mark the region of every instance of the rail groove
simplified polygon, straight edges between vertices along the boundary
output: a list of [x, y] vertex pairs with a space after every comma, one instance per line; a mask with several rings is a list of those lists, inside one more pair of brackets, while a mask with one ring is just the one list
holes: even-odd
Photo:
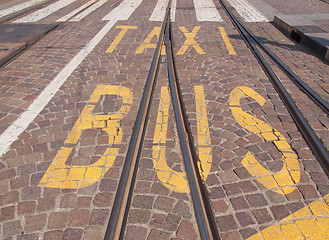
[[209, 239], [220, 240], [216, 224], [206, 190], [197, 165], [198, 159], [192, 136], [179, 87], [177, 73], [173, 56], [172, 35], [170, 17], [171, 0], [168, 4], [158, 41], [144, 89], [143, 95], [136, 119], [119, 183], [104, 240], [123, 239], [127, 219], [136, 177], [138, 163], [142, 148], [147, 122], [147, 118], [152, 99], [153, 91], [155, 86], [160, 60], [161, 47], [166, 47], [166, 56], [169, 82], [180, 144], [192, 197], [193, 205], [197, 223], [201, 239], [207, 240]]
[[[45, 32], [31, 40], [27, 43], [14, 51], [5, 57], [1, 59], [0, 60], [0, 70], [12, 62], [28, 50], [38, 42], [56, 29], [63, 25], [79, 14], [98, 2], [100, 0], [98, 0], [93, 3], [89, 5], [77, 12], [73, 15], [64, 21], [57, 24]], [[33, 7], [33, 9], [37, 8], [39, 5]], [[13, 16], [15, 17], [10, 18], [10, 20], [12, 19], [17, 17], [18, 16]], [[17, 15], [19, 16], [25, 13], [24, 11], [23, 13]], [[43, 2], [42, 6], [45, 4]], [[9, 21], [9, 20], [6, 20], [6, 22]], [[31, 10], [32, 9], [28, 10], [31, 11]]]
[[182, 97], [182, 94], [179, 85], [177, 70], [175, 64], [173, 51], [171, 26], [170, 22], [167, 22], [166, 35], [166, 51], [169, 83], [174, 111], [183, 157], [190, 188], [195, 213], [200, 233], [201, 239], [220, 239], [216, 224], [208, 197], [208, 194], [203, 181], [199, 172], [199, 168], [197, 164], [199, 161], [196, 151], [191, 130], [189, 124]]
[[[171, 1], [169, 1], [164, 21], [163, 22], [158, 42], [147, 79], [129, 146], [115, 199], [104, 240], [120, 239], [124, 239], [124, 233], [137, 172], [137, 168], [142, 148], [147, 122], [147, 117], [151, 103], [159, 66], [161, 46], [165, 45], [169, 84], [180, 144], [192, 197], [193, 205], [201, 239], [220, 239], [219, 234], [211, 206], [206, 188], [199, 172], [199, 168], [197, 164], [198, 160], [192, 134], [186, 113], [178, 80], [177, 68], [176, 69], [172, 43], [173, 39], [170, 18], [170, 11]], [[266, 60], [258, 48], [258, 47], [271, 58], [288, 77], [327, 114], [329, 114], [329, 105], [319, 96], [278, 58], [254, 35], [236, 18], [223, 1], [219, 0], [226, 12], [232, 22], [238, 30], [241, 36], [253, 53], [279, 95], [292, 117], [299, 130], [326, 172], [329, 176], [329, 153], [308, 123]]]
[[164, 21], [162, 25], [158, 41], [147, 78], [138, 112], [134, 126], [123, 168], [120, 178], [119, 183], [111, 213], [104, 239], [106, 240], [119, 239], [123, 238], [124, 231], [128, 213], [132, 194], [137, 171], [137, 168], [142, 147], [147, 124], [147, 119], [152, 99], [153, 92], [155, 85], [158, 72], [161, 53], [161, 48], [163, 44], [166, 24], [169, 18], [171, 0], [169, 2]]
[[318, 160], [325, 172], [329, 177], [329, 153], [322, 142], [315, 133], [291, 97], [262, 54], [257, 47], [258, 46], [272, 59], [273, 59], [288, 77], [292, 79], [295, 84], [320, 107], [328, 114], [328, 104], [309, 87], [278, 58], [253, 34], [246, 27], [232, 12], [223, 0], [219, 0], [219, 1], [225, 10], [230, 19], [237, 29], [249, 48], [250, 48], [275, 89], [286, 107], [303, 137]]
[[[148, 121], [148, 117], [158, 74], [162, 47], [166, 46], [166, 55], [169, 83], [180, 144], [192, 197], [193, 205], [200, 236], [202, 240], [214, 239], [218, 240], [220, 239], [218, 230], [207, 191], [199, 171], [198, 162], [199, 160], [196, 151], [192, 134], [182, 98], [182, 93], [180, 88], [173, 50], [173, 36], [170, 18], [171, 0], [169, 0], [165, 16], [162, 25], [158, 41], [147, 78], [129, 145], [119, 182], [105, 236], [104, 240], [120, 239], [124, 239], [124, 233], [137, 173], [137, 169], [139, 162]], [[329, 154], [323, 143], [317, 136], [283, 85], [261, 53], [260, 49], [272, 59], [284, 73], [329, 116], [329, 104], [319, 96], [263, 44], [232, 12], [222, 0], [219, 0], [233, 24], [234, 24], [241, 36], [253, 53], [279, 95], [292, 117], [296, 125], [306, 141], [313, 153], [319, 161], [327, 175], [329, 175]], [[40, 40], [54, 30], [97, 2], [97, 1], [78, 12], [65, 21], [58, 24], [0, 61], [0, 69], [7, 65], [29, 49]]]

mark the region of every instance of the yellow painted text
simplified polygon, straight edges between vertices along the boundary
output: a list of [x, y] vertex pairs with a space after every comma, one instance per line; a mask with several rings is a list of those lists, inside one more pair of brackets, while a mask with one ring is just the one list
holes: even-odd
[[[83, 130], [90, 129], [100, 129], [108, 134], [108, 142], [109, 146], [116, 144], [121, 144], [123, 133], [119, 121], [129, 112], [133, 99], [131, 91], [126, 87], [111, 85], [98, 85], [94, 91], [68, 136], [65, 142], [66, 145], [77, 144], [81, 136]], [[109, 169], [113, 164], [120, 149], [115, 147], [110, 147], [106, 149], [102, 157], [93, 164], [89, 165], [80, 165], [66, 164], [67, 161], [74, 147], [62, 147], [53, 160], [40, 182], [38, 186], [43, 187], [76, 189], [86, 187], [98, 181]], [[94, 109], [101, 96], [102, 95], [116, 95], [121, 97], [123, 102], [121, 108], [116, 112], [112, 114], [102, 114], [104, 115], [93, 114]]]
[[205, 53], [196, 41], [195, 38], [196, 34], [197, 34], [201, 27], [200, 26], [196, 26], [192, 31], [193, 32], [188, 32], [188, 30], [184, 27], [179, 27], [180, 29], [184, 34], [186, 38], [186, 39], [182, 46], [179, 50], [177, 54], [177, 55], [181, 55], [184, 54], [189, 47], [190, 46], [195, 49], [198, 54], [205, 54]]
[[237, 55], [237, 53], [235, 51], [233, 46], [230, 41], [224, 28], [222, 27], [218, 27], [223, 40], [230, 55]]
[[296, 189], [296, 185], [300, 180], [300, 165], [296, 153], [294, 152], [285, 138], [280, 132], [273, 128], [263, 121], [253, 116], [242, 110], [240, 106], [240, 99], [249, 97], [257, 101], [262, 106], [265, 104], [266, 100], [259, 94], [252, 89], [244, 86], [236, 87], [230, 94], [229, 100], [232, 113], [236, 121], [244, 128], [251, 132], [260, 136], [266, 140], [264, 141], [271, 141], [282, 154], [283, 164], [282, 169], [276, 173], [268, 170], [259, 163], [249, 150], [242, 161], [243, 166], [247, 169], [249, 173], [253, 176], [263, 185], [267, 188], [279, 194], [288, 194]]
[[[176, 192], [185, 193], [190, 192], [189, 187], [185, 172], [180, 172], [172, 170], [168, 165], [166, 159], [166, 147], [168, 124], [169, 115], [170, 95], [167, 87], [162, 87], [155, 129], [154, 133], [153, 148], [153, 155], [152, 153], [154, 167], [157, 172], [157, 176], [164, 186]], [[205, 104], [204, 91], [202, 86], [195, 86], [195, 91], [196, 109], [198, 128], [198, 146], [200, 163], [198, 161], [199, 170], [203, 179], [206, 180], [210, 171], [212, 160], [212, 155], [207, 114]]]

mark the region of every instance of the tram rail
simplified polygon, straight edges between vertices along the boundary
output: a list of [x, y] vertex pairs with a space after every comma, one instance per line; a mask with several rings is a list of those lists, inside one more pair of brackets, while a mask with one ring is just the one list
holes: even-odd
[[220, 239], [210, 203], [208, 197], [206, 189], [199, 173], [199, 168], [197, 164], [200, 161], [196, 152], [192, 134], [189, 124], [182, 97], [182, 93], [179, 86], [178, 76], [174, 58], [172, 39], [171, 23], [168, 21], [166, 29], [166, 40], [165, 44], [166, 48], [167, 63], [169, 82], [176, 122], [184, 160], [185, 166], [190, 187], [194, 209], [200, 232], [201, 239]]
[[132, 133], [128, 149], [124, 163], [112, 209], [106, 232], [104, 239], [118, 239], [123, 237], [125, 223], [127, 219], [128, 212], [137, 172], [137, 168], [142, 148], [142, 142], [144, 138], [147, 124], [147, 117], [150, 109], [152, 98], [158, 72], [161, 53], [161, 48], [164, 42], [166, 23], [168, 21], [170, 10], [170, 6], [168, 4], [164, 21], [162, 25], [157, 44], [145, 85], [141, 101]]
[[318, 95], [277, 57], [253, 34], [241, 22], [232, 12], [222, 0], [219, 0], [233, 24], [234, 24], [245, 42], [256, 58], [285, 105], [299, 130], [312, 151], [320, 163], [327, 175], [329, 176], [329, 153], [323, 143], [316, 134], [303, 115], [285, 88], [260, 51], [258, 47], [260, 47], [278, 66], [304, 93], [328, 115], [329, 104]]
[[129, 210], [129, 207], [136, 177], [138, 163], [146, 128], [149, 110], [159, 68], [161, 47], [165, 47], [169, 81], [180, 142], [181, 147], [191, 191], [192, 199], [201, 239], [220, 239], [210, 204], [206, 194], [206, 190], [198, 170], [196, 152], [193, 142], [191, 130], [189, 129], [187, 117], [185, 112], [181, 93], [179, 89], [177, 73], [173, 56], [172, 35], [170, 17], [170, 11], [171, 1], [169, 1], [164, 21], [163, 21], [158, 43], [155, 52], [147, 79], [140, 107], [129, 146], [127, 155], [120, 180], [119, 185], [112, 210], [106, 234], [104, 239], [122, 239]]
[[[76, 16], [87, 9], [95, 4], [101, 0], [98, 0], [96, 1], [77, 12], [64, 21], [56, 24], [55, 25], [45, 32], [34, 38], [22, 46], [15, 50], [5, 57], [1, 59], [0, 60], [0, 70], [12, 62], [42, 39], [47, 36], [55, 30], [57, 29], [68, 22]], [[33, 8], [22, 12], [20, 12], [3, 21], [2, 23], [0, 20], [0, 24], [6, 23], [14, 19], [31, 11], [32, 10], [37, 9], [41, 6], [38, 5], [36, 6], [30, 8]], [[47, 3], [39, 4], [42, 6], [49, 3], [48, 1]]]
[[[123, 239], [131, 200], [134, 187], [139, 159], [142, 149], [144, 136], [146, 129], [149, 110], [152, 100], [153, 91], [155, 87], [159, 67], [161, 47], [166, 46], [166, 55], [169, 83], [181, 149], [184, 161], [191, 192], [194, 209], [199, 229], [201, 239], [220, 239], [205, 185], [198, 170], [198, 159], [187, 117], [181, 91], [179, 85], [177, 70], [175, 64], [172, 42], [172, 35], [170, 17], [170, 11], [171, 1], [169, 1], [156, 48], [151, 65], [145, 86], [140, 106], [133, 131], [115, 199], [105, 237], [106, 240], [113, 239]], [[232, 22], [238, 30], [241, 36], [253, 53], [287, 108], [300, 131], [327, 174], [329, 174], [329, 155], [327, 150], [321, 141], [316, 135], [284, 87], [259, 50], [259, 48], [263, 50], [295, 84], [317, 104], [328, 115], [329, 105], [319, 96], [278, 58], [254, 35], [233, 15], [224, 2], [219, 0]]]
[[[173, 47], [173, 33], [171, 27], [170, 15], [171, 1], [169, 1], [164, 19], [161, 29], [157, 45], [146, 81], [141, 101], [127, 152], [110, 216], [105, 237], [104, 239], [123, 239], [131, 201], [134, 188], [139, 160], [141, 154], [148, 121], [148, 117], [159, 70], [161, 54], [161, 48], [166, 47], [166, 58], [169, 83], [182, 154], [184, 161], [191, 193], [196, 219], [198, 226], [201, 239], [220, 239], [219, 234], [205, 184], [199, 172], [198, 159], [191, 130], [185, 109], [182, 93], [179, 84], [178, 72], [176, 68]], [[323, 144], [302, 114], [281, 82], [266, 60], [260, 49], [269, 56], [290, 79], [321, 108], [328, 116], [329, 112], [329, 105], [319, 96], [278, 58], [255, 36], [236, 18], [223, 1], [219, 0], [233, 24], [235, 25], [241, 36], [253, 53], [287, 108], [299, 130], [302, 134], [314, 154], [321, 164], [325, 172], [329, 175], [329, 155], [328, 151]], [[0, 69], [13, 61], [44, 37], [57, 28], [65, 23], [78, 14], [91, 6], [91, 4], [65, 21], [60, 23], [45, 33], [39, 36], [21, 49], [19, 49], [10, 56], [0, 62]]]
[[[149, 110], [152, 101], [152, 97], [156, 82], [160, 60], [161, 46], [166, 46], [166, 57], [169, 83], [182, 154], [184, 161], [191, 192], [194, 210], [198, 225], [201, 239], [220, 239], [219, 234], [206, 188], [198, 170], [198, 160], [191, 130], [190, 130], [182, 95], [179, 85], [177, 70], [175, 64], [172, 42], [173, 38], [171, 29], [170, 14], [170, 9], [171, 1], [169, 1], [156, 48], [151, 65], [145, 86], [140, 106], [133, 131], [119, 184], [107, 229], [106, 234], [104, 239], [123, 239], [131, 200], [134, 187], [139, 159], [142, 149], [144, 136], [146, 129]], [[299, 130], [326, 172], [329, 176], [329, 154], [322, 142], [317, 136], [294, 102], [289, 94], [260, 51], [260, 49], [269, 56], [288, 77], [313, 101], [327, 114], [329, 113], [329, 105], [277, 57], [253, 34], [244, 26], [238, 18], [234, 16], [227, 6], [223, 1], [219, 0], [233, 24], [235, 25], [241, 36], [253, 53], [287, 108]]]

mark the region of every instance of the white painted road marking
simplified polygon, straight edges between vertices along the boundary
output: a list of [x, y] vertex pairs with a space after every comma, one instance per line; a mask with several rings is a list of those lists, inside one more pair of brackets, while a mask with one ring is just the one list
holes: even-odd
[[244, 20], [246, 22], [268, 22], [269, 20], [259, 11], [245, 0], [228, 0], [228, 1], [232, 7], [234, 7]]
[[124, 0], [120, 5], [104, 17], [103, 18], [102, 20], [109, 20], [113, 19], [122, 20], [128, 20], [128, 19], [143, 0]]
[[96, 2], [98, 0], [92, 0], [90, 1], [89, 1], [73, 11], [68, 14], [57, 20], [57, 22], [63, 22], [67, 20], [76, 14], [81, 11], [85, 8]]
[[91, 13], [96, 10], [104, 4], [110, 0], [101, 0], [90, 7], [76, 16], [69, 21], [79, 21]]
[[171, 21], [174, 22], [175, 21], [176, 9], [177, 4], [177, 0], [172, 0], [171, 10], [171, 14], [170, 18], [171, 16]]
[[17, 5], [14, 6], [4, 10], [0, 11], [0, 18], [11, 14], [22, 10], [30, 7], [37, 4], [44, 2], [46, 2], [46, 0], [30, 0], [30, 1]]
[[222, 22], [223, 21], [213, 1], [211, 0], [194, 0], [194, 4], [196, 12], [196, 16], [197, 20], [201, 22], [206, 21]]
[[48, 16], [62, 8], [76, 1], [77, 0], [60, 0], [48, 6], [30, 14], [26, 16], [15, 21], [13, 22], [18, 23], [23, 23], [36, 22]]
[[[195, 8], [197, 21], [201, 22], [206, 21], [222, 22], [223, 21], [213, 1], [214, 0], [193, 0]], [[246, 22], [268, 22], [269, 20], [258, 10], [245, 0], [227, 0], [233, 6]], [[19, 23], [36, 22], [65, 7], [77, 0], [60, 0], [44, 8], [39, 10], [15, 21], [15, 23]], [[59, 22], [65, 21], [86, 7], [91, 6], [70, 20], [71, 21], [79, 21], [109, 1], [110, 0], [102, 0], [95, 2], [98, 0], [91, 0], [73, 11], [57, 20]], [[167, 5], [169, 0], [158, 0], [156, 5], [149, 19], [151, 21], [162, 21], [164, 17]], [[47, 0], [35, 0], [1, 11], [0, 12], [0, 17], [7, 15], [14, 11], [23, 9], [32, 5]], [[171, 16], [171, 20], [175, 22], [175, 16], [177, 0], [173, 0], [172, 3]], [[132, 0], [126, 7], [128, 12], [134, 9], [135, 3]], [[110, 13], [102, 19], [105, 20], [109, 20], [111, 14], [113, 15], [118, 14], [118, 12]]]
[[[169, 0], [158, 0], [157, 4], [154, 9], [150, 18], [149, 17], [149, 21], [158, 21], [162, 22], [164, 18], [166, 10]], [[175, 0], [172, 1], [171, 10], [171, 21], [174, 22], [175, 20], [175, 16], [177, 1]]]
[[[127, 20], [138, 6], [139, 6], [142, 0], [124, 0], [122, 3], [107, 15], [107, 20], [110, 20], [77, 54], [59, 73], [42, 92], [31, 104], [26, 111], [19, 116], [0, 136], [0, 157], [5, 153], [6, 153], [10, 146], [38, 115], [44, 108], [53, 97], [59, 89], [67, 79], [80, 64], [85, 58], [95, 47], [115, 24], [119, 20]], [[111, 14], [113, 12], [116, 14]]]

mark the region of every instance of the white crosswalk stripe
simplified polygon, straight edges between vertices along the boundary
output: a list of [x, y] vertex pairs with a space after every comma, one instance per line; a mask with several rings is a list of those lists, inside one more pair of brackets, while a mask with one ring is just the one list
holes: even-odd
[[33, 6], [37, 4], [39, 4], [44, 2], [47, 0], [31, 0], [24, 3], [17, 5], [14, 6], [4, 10], [0, 11], [0, 18], [11, 14], [25, 9]]
[[249, 3], [245, 0], [227, 0], [236, 10], [241, 16], [244, 20], [246, 22], [268, 22], [269, 20], [259, 11]]
[[199, 22], [207, 21], [221, 22], [223, 21], [213, 1], [211, 0], [194, 0], [194, 4], [196, 13], [196, 17]]
[[[154, 9], [150, 18], [148, 19], [151, 21], [163, 21], [165, 14], [166, 10], [169, 0], [158, 0], [157, 4]], [[171, 11], [171, 21], [173, 22], [175, 21], [175, 17], [177, 1], [176, 0], [172, 0]]]
[[81, 11], [85, 8], [91, 5], [97, 1], [98, 0], [93, 0], [89, 1], [73, 11], [68, 14], [57, 20], [59, 22], [63, 22], [67, 20], [76, 14]]
[[[196, 13], [196, 17], [198, 21], [213, 21], [222, 22], [222, 19], [219, 14], [213, 2], [213, 0], [194, 0], [194, 2]], [[169, 0], [158, 0], [158, 1], [149, 19], [151, 21], [163, 21], [163, 19], [165, 15], [166, 8], [168, 4]], [[175, 22], [175, 17], [177, 1], [173, 0], [172, 5], [171, 20]]]
[[[112, 18], [116, 18], [119, 20], [127, 20], [125, 16], [130, 16], [140, 4], [140, 0], [136, 1], [137, 0], [125, 0], [119, 5], [123, 7], [121, 8], [116, 8], [104, 17], [103, 18], [102, 20], [111, 20]], [[125, 12], [120, 12], [123, 11]]]
[[175, 21], [176, 12], [177, 0], [172, 0], [171, 10], [171, 14], [170, 18], [171, 16], [171, 21], [175, 22], [173, 21]]
[[[222, 22], [223, 20], [218, 11], [213, 1], [214, 0], [193, 0], [195, 8], [195, 12], [197, 21], [202, 22], [208, 21], [213, 22]], [[245, 0], [227, 0], [237, 11], [246, 22], [260, 22], [269, 21], [263, 14]], [[15, 21], [15, 23], [19, 23], [36, 22], [44, 18], [76, 1], [77, 0], [60, 0], [52, 4]], [[70, 21], [79, 21], [87, 16], [109, 1], [110, 0], [90, 0], [66, 15], [58, 19], [57, 22], [62, 22], [67, 20], [76, 14], [81, 11], [77, 16], [73, 17]], [[151, 21], [162, 21], [164, 17], [169, 0], [158, 0], [149, 19]], [[26, 3], [24, 6], [18, 5], [10, 9], [0, 11], [0, 17], [3, 15], [18, 9], [22, 9], [24, 7], [30, 6], [46, 0], [34, 0]], [[173, 0], [172, 3], [171, 20], [175, 22], [175, 17], [177, 0]], [[105, 16], [102, 20], [108, 20], [109, 16]], [[116, 12], [111, 12], [112, 16]], [[132, 2], [132, 8], [134, 5], [132, 0]], [[126, 9], [130, 8], [128, 5]], [[86, 8], [83, 12], [82, 9]]]
[[92, 7], [87, 8], [87, 9], [76, 16], [69, 21], [79, 21], [96, 10], [107, 2], [109, 1], [107, 0], [101, 0], [99, 1], [91, 6]]
[[15, 21], [13, 22], [18, 23], [29, 23], [36, 22], [46, 17], [59, 10], [76, 1], [77, 0], [60, 0], [48, 6], [30, 14], [26, 16]]

